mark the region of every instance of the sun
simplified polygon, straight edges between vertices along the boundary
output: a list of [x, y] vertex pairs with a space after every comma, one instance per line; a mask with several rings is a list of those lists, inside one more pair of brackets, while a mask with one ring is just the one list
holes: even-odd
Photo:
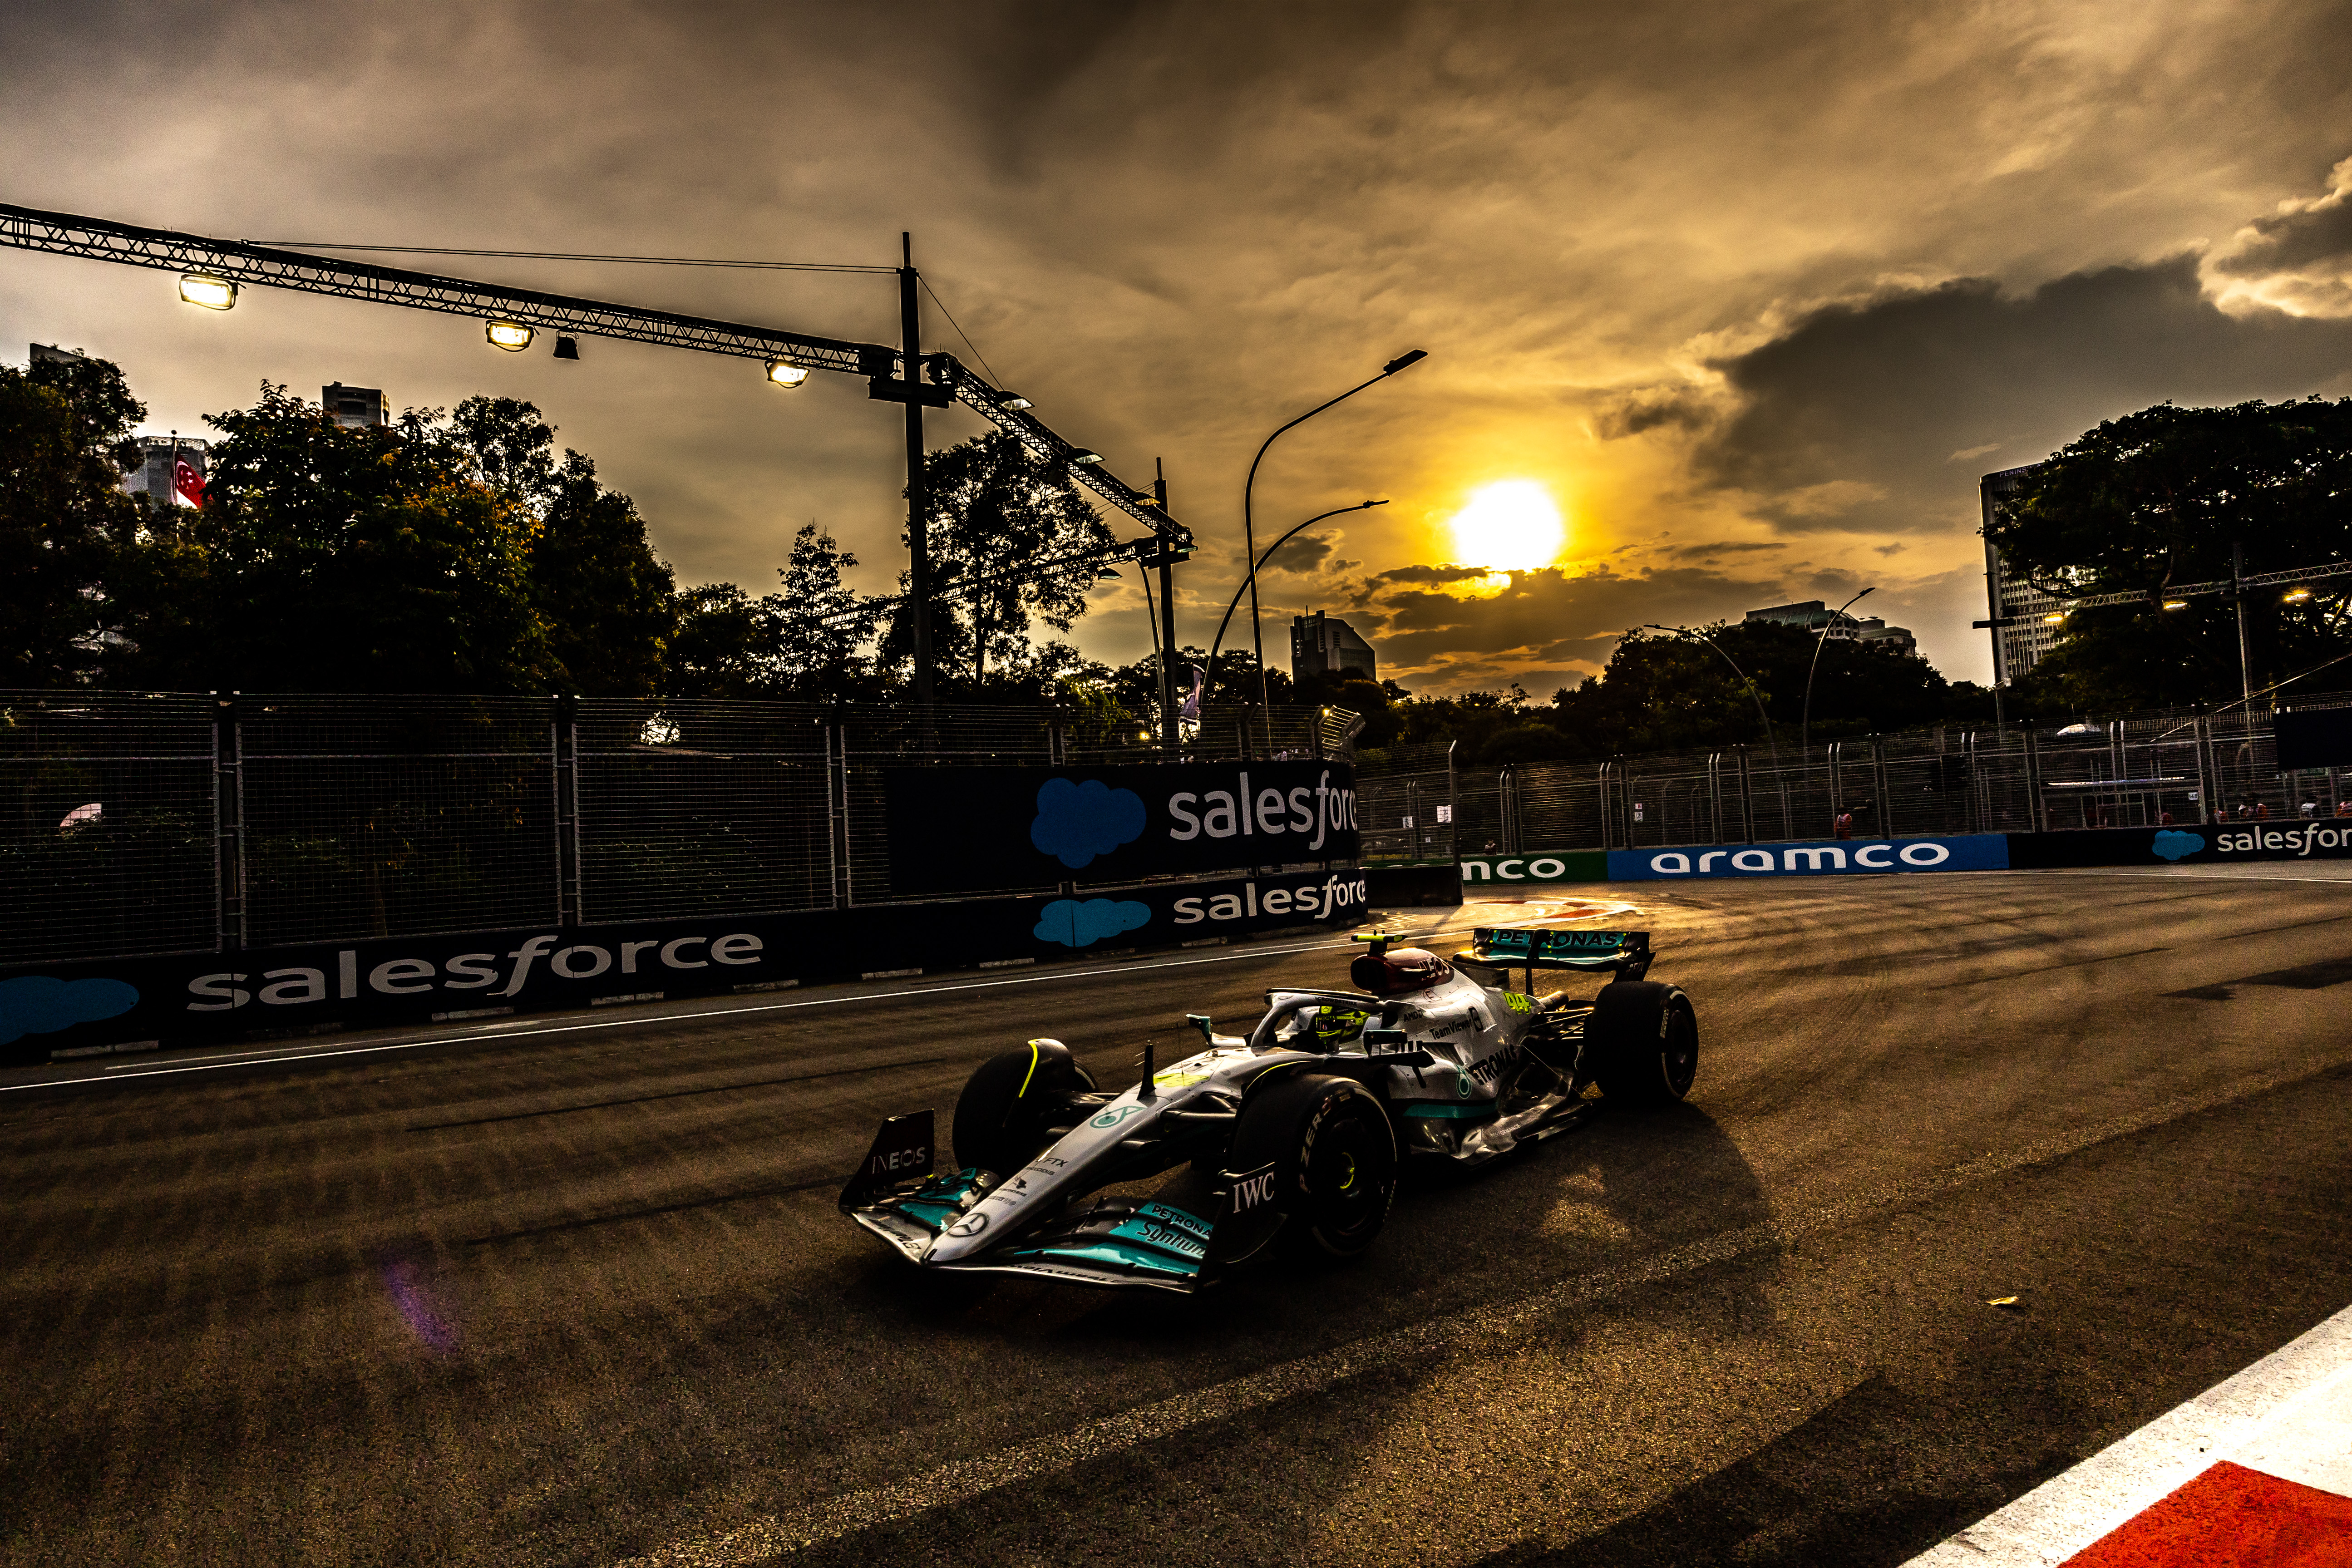
[[1457, 564], [1482, 566], [1496, 572], [1543, 567], [1553, 563], [1565, 546], [1565, 524], [1549, 489], [1538, 481], [1516, 479], [1493, 482], [1473, 491], [1467, 504], [1451, 520]]

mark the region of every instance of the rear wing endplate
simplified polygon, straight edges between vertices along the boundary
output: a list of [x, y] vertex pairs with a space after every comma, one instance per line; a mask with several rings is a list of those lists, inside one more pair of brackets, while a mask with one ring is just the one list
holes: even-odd
[[1533, 990], [1532, 973], [1538, 969], [1611, 973], [1617, 979], [1636, 980], [1645, 973], [1654, 958], [1648, 931], [1610, 931], [1530, 927], [1475, 928], [1473, 946], [1457, 956], [1469, 962], [1501, 968], [1523, 966], [1529, 972], [1528, 990]]

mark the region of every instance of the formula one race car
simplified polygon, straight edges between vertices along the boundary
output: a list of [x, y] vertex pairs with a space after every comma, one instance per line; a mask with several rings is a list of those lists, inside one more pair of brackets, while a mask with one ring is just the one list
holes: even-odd
[[[1142, 1082], [1120, 1094], [1103, 1093], [1061, 1042], [1041, 1038], [983, 1063], [970, 1078], [953, 1113], [953, 1172], [934, 1177], [932, 1112], [891, 1118], [840, 1198], [842, 1210], [919, 1266], [940, 1270], [1017, 1272], [1070, 1283], [1194, 1291], [1275, 1248], [1339, 1258], [1363, 1253], [1385, 1222], [1405, 1153], [1475, 1166], [1569, 1129], [1606, 1103], [1678, 1101], [1692, 1085], [1698, 1047], [1694, 1008], [1680, 988], [1643, 979], [1653, 959], [1647, 931], [1478, 929], [1473, 947], [1449, 961], [1374, 931], [1349, 973], [1359, 990], [1276, 989], [1248, 1036], [1216, 1035], [1207, 1016], [1188, 1016], [1209, 1048], [1156, 1071], [1147, 1047]], [[1611, 975], [1591, 999], [1533, 994], [1538, 969]], [[1141, 1182], [1189, 1163], [1192, 1171], [1156, 1198], [1083, 1200], [1104, 1188]], [[1527, 990], [1508, 987], [1512, 967], [1527, 970]]]

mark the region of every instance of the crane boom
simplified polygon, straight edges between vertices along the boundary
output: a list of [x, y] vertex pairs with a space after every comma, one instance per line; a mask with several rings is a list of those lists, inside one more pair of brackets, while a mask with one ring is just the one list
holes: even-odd
[[[929, 370], [934, 384], [1048, 459], [1066, 460], [1078, 449], [1027, 410], [1009, 407], [1011, 397], [948, 354], [926, 355], [922, 367], [906, 367], [897, 348], [331, 258], [312, 254], [0, 204], [0, 246], [185, 273], [203, 273], [245, 286], [274, 288], [482, 319], [507, 319], [551, 331], [657, 344], [759, 361], [786, 359], [809, 368], [863, 375], [877, 384], [915, 383], [917, 370]], [[1150, 527], [1164, 546], [1181, 551], [1194, 543], [1190, 531], [1099, 464], [1071, 464], [1069, 474], [1117, 510]]]

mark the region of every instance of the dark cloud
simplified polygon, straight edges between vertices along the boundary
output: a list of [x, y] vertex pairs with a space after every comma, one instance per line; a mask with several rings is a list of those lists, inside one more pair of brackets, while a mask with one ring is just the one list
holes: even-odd
[[2282, 271], [2298, 271], [2319, 263], [2352, 264], [2352, 160], [2339, 166], [2338, 184], [2328, 195], [2312, 202], [2290, 204], [2288, 211], [2255, 219], [2231, 252], [2216, 259], [2215, 269], [2229, 276], [2253, 277]]
[[1626, 629], [1650, 622], [1691, 626], [1737, 618], [1747, 609], [1785, 601], [1781, 582], [1736, 577], [1701, 567], [1679, 566], [1631, 574], [1604, 571], [1577, 574], [1553, 570], [1516, 574], [1509, 586], [1492, 595], [1455, 596], [1416, 585], [1397, 585], [1379, 594], [1375, 604], [1382, 621], [1378, 647], [1383, 660], [1405, 668], [1450, 665], [1465, 658], [1510, 656], [1537, 664], [1569, 664], [1597, 668]]
[[1696, 395], [1670, 391], [1652, 391], [1624, 395], [1603, 404], [1595, 416], [1595, 431], [1604, 439], [1619, 439], [1660, 428], [1696, 428], [1709, 422], [1713, 412], [1706, 401]]
[[1685, 560], [1706, 560], [1727, 555], [1758, 554], [1788, 550], [1790, 546], [1781, 542], [1721, 542], [1678, 546], [1664, 552], [1671, 557]]
[[1314, 574], [1332, 564], [1339, 536], [1323, 536], [1309, 532], [1297, 535], [1272, 553], [1267, 560], [1265, 570], [1302, 575]]
[[1947, 527], [1954, 512], [1973, 507], [1971, 479], [1955, 479], [1947, 455], [1973, 442], [1989, 442], [2019, 462], [2036, 458], [2105, 418], [2168, 399], [2189, 404], [2303, 395], [2343, 374], [2352, 363], [2352, 324], [2258, 310], [2241, 317], [2223, 312], [2201, 293], [2196, 258], [2185, 253], [2156, 263], [2069, 274], [2018, 296], [1984, 279], [1963, 279], [1814, 310], [1780, 337], [1716, 364], [1740, 400], [1739, 410], [1699, 443], [1699, 473], [1716, 485], [1757, 493], [1759, 510], [1790, 531], [1861, 528], [1893, 531]]
[[1494, 575], [1490, 569], [1474, 566], [1435, 565], [1410, 565], [1377, 574], [1371, 581], [1374, 585], [1391, 584], [1439, 584], [1485, 579]]

